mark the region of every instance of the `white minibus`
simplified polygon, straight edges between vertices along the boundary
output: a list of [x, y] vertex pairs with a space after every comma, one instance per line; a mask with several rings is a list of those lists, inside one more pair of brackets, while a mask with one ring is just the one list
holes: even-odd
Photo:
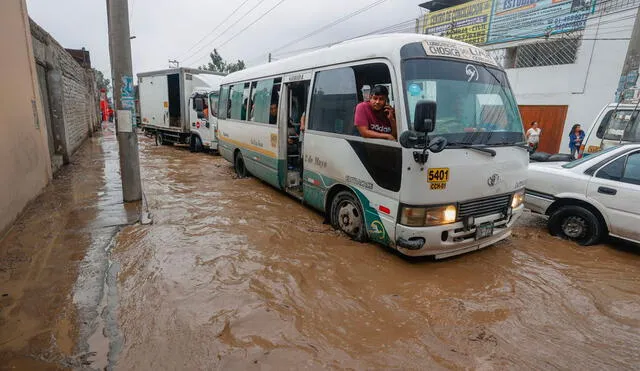
[[[443, 258], [483, 248], [508, 237], [515, 220], [521, 215], [528, 158], [520, 115], [505, 73], [484, 50], [464, 43], [439, 37], [414, 34], [391, 34], [354, 39], [326, 48], [233, 73], [223, 78], [221, 84], [218, 121], [219, 153], [233, 164], [239, 176], [253, 175], [323, 212], [333, 226], [357, 241], [373, 241], [391, 247], [406, 255]], [[397, 140], [363, 138], [354, 125], [354, 110], [378, 84], [389, 90], [389, 104], [395, 108]]]

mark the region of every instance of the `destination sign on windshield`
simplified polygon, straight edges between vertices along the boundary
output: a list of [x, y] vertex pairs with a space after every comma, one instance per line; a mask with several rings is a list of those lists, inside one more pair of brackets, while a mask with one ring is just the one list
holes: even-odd
[[493, 58], [484, 50], [470, 45], [466, 45], [454, 42], [438, 40], [428, 40], [423, 42], [423, 46], [425, 51], [428, 56], [432, 56], [449, 57], [479, 62], [497, 66], [497, 64]]

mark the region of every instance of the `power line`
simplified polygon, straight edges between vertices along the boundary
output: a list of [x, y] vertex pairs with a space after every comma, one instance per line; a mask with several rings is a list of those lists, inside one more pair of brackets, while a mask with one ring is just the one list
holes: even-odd
[[209, 46], [210, 46], [230, 29], [237, 24], [242, 20], [248, 15], [254, 11], [259, 6], [265, 2], [267, 0], [260, 0], [259, 2], [248, 11], [243, 14], [240, 18], [230, 25], [216, 37], [207, 44], [203, 45], [200, 49], [197, 50], [188, 57], [183, 60], [183, 62], [187, 62], [186, 61], [191, 59], [192, 58], [205, 48]]
[[316, 35], [321, 32], [345, 21], [353, 17], [369, 10], [387, 1], [388, 0], [378, 0], [372, 4], [368, 5], [340, 18], [337, 20], [329, 23], [309, 33], [286, 44], [282, 46], [271, 51], [273, 53], [286, 48], [308, 38]]
[[223, 43], [218, 46], [222, 47], [235, 38], [246, 31], [248, 29], [278, 7], [279, 6], [287, 0], [281, 0], [261, 16], [244, 28]]
[[193, 45], [184, 53], [183, 53], [179, 59], [181, 60], [185, 55], [195, 48], [195, 47], [220, 28], [224, 23], [235, 15], [242, 6], [243, 6], [250, 0], [244, 0], [239, 6], [234, 9], [230, 15], [229, 15], [211, 31], [203, 37]]

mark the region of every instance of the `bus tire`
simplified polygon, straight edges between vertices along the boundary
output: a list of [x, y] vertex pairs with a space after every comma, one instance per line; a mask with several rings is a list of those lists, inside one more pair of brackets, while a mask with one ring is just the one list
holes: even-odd
[[241, 152], [239, 151], [238, 151], [235, 157], [234, 162], [234, 168], [238, 178], [244, 178], [248, 176], [248, 172], [245, 166], [245, 163]]
[[330, 222], [334, 228], [343, 232], [353, 239], [353, 240], [362, 242], [366, 240], [366, 235], [364, 215], [359, 201], [355, 195], [349, 191], [341, 191], [335, 195], [332, 201], [330, 211]]

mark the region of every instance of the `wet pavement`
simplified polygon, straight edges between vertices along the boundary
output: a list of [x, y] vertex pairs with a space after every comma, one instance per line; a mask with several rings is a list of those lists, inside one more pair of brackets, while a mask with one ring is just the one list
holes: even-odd
[[156, 146], [151, 139], [140, 137], [143, 186], [154, 224], [142, 225], [116, 201], [119, 179], [112, 166], [117, 166], [117, 152], [107, 139], [93, 139], [75, 160], [24, 215], [0, 244], [0, 288], [10, 296], [0, 298], [0, 369], [50, 369], [69, 368], [135, 370], [167, 369], [230, 370], [368, 369], [638, 369], [640, 362], [640, 247], [619, 242], [585, 248], [548, 236], [542, 220], [529, 214], [522, 218], [511, 239], [484, 250], [443, 261], [407, 260], [378, 245], [352, 242], [322, 223], [323, 216], [256, 179], [235, 179], [230, 163], [219, 157], [175, 147]]

